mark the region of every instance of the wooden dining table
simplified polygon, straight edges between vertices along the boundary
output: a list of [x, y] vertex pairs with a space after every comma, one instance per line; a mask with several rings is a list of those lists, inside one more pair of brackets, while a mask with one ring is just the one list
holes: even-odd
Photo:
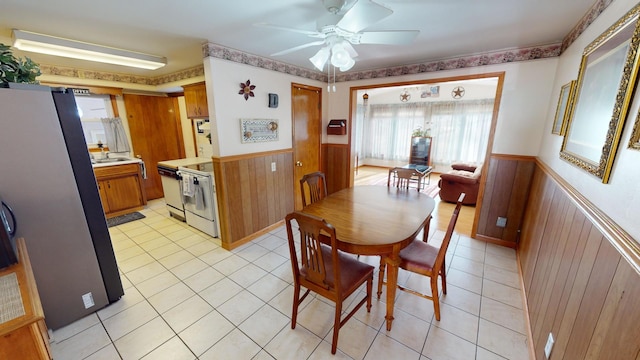
[[429, 220], [435, 207], [434, 199], [415, 190], [399, 189], [393, 187], [375, 186], [357, 186], [338, 191], [304, 208], [302, 212], [317, 216], [334, 226], [338, 240], [338, 248], [343, 251], [361, 255], [380, 255], [387, 265], [386, 322], [387, 330], [391, 330], [392, 325], [399, 263], [399, 251], [405, 247], [424, 229], [424, 241], [428, 233]]

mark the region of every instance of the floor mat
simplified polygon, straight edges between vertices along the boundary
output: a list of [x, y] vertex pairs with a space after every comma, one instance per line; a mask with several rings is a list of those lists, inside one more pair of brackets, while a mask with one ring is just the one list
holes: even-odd
[[111, 227], [119, 225], [133, 221], [145, 218], [146, 217], [142, 214], [138, 212], [134, 212], [132, 213], [131, 213], [115, 217], [108, 219], [107, 220], [108, 227]]

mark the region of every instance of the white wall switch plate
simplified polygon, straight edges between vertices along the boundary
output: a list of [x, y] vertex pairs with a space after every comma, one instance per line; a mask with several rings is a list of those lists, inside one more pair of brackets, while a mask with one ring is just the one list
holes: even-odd
[[87, 309], [95, 305], [95, 303], [91, 292], [90, 292], [83, 295], [82, 294], [82, 298], [85, 308], [86, 309]]
[[549, 333], [548, 339], [544, 349], [546, 359], [549, 359], [552, 348], [554, 343], [554, 339], [552, 333]]
[[276, 171], [276, 162], [272, 162], [271, 165], [271, 171], [274, 172]]

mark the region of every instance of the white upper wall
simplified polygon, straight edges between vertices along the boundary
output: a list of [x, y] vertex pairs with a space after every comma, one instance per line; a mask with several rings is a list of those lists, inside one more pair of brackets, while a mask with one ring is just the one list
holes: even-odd
[[605, 10], [569, 48], [562, 55], [559, 60], [557, 74], [553, 86], [552, 98], [544, 120], [545, 127], [538, 157], [610, 217], [637, 241], [640, 239], [640, 223], [637, 218], [640, 213], [640, 194], [637, 183], [640, 178], [640, 151], [629, 149], [628, 145], [634, 123], [640, 107], [640, 101], [637, 91], [630, 106], [609, 182], [608, 184], [602, 184], [601, 180], [581, 169], [559, 158], [563, 137], [551, 134], [551, 130], [561, 86], [577, 78], [584, 48], [630, 10], [637, 3], [629, 0], [615, 0]]
[[[215, 58], [207, 57], [204, 61], [205, 75], [212, 133], [213, 156], [226, 156], [278, 150], [292, 148], [291, 84], [296, 83], [322, 87], [322, 83], [304, 78]], [[278, 119], [278, 141], [251, 143], [242, 143], [240, 119]], [[243, 96], [239, 94], [240, 88], [240, 83], [244, 83], [248, 80], [257, 87], [253, 90], [255, 97], [245, 100]], [[279, 108], [268, 108], [268, 97], [269, 93], [279, 94]]]
[[[440, 83], [436, 83], [425, 85], [418, 85], [398, 86], [386, 88], [381, 88], [359, 91], [363, 94], [366, 92], [369, 96], [368, 105], [381, 104], [404, 104], [401, 99], [401, 95], [405, 91], [410, 95], [410, 99], [406, 103], [408, 104], [413, 103], [440, 102], [457, 101], [452, 98], [451, 94], [454, 88], [459, 85], [463, 86], [465, 90], [464, 97], [459, 101], [467, 101], [494, 98], [497, 81], [483, 80], [485, 81], [476, 81], [469, 80], [465, 81], [455, 81]], [[439, 94], [435, 96], [420, 97], [422, 92], [433, 86], [438, 86], [439, 90]], [[358, 94], [357, 102], [362, 105], [363, 101], [362, 96]]]
[[[537, 155], [545, 125], [543, 122], [548, 110], [558, 59], [554, 58], [545, 59], [455, 70], [434, 72], [417, 75], [409, 75], [389, 78], [361, 80], [337, 83], [337, 93], [329, 93], [328, 115], [325, 120], [332, 119], [349, 118], [349, 87], [361, 87], [369, 85], [425, 80], [425, 81], [479, 74], [505, 72], [505, 77], [492, 153], [532, 156]], [[328, 136], [325, 140], [330, 143], [338, 143], [345, 144], [349, 141], [347, 136]], [[440, 96], [450, 97], [448, 93]]]

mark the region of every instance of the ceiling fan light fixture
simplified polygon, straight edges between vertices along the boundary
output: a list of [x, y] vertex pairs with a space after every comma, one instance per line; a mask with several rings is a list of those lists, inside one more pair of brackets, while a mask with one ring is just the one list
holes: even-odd
[[322, 71], [328, 59], [329, 59], [330, 51], [329, 47], [322, 47], [313, 57], [309, 58], [309, 59], [314, 66], [319, 70]]
[[[331, 51], [332, 55], [331, 56], [331, 64], [336, 67], [341, 68], [347, 66], [351, 62], [353, 62], [353, 60], [346, 49], [342, 43], [337, 43], [332, 46]], [[353, 64], [350, 65], [353, 66]]]
[[349, 70], [354, 66], [355, 62], [355, 60], [350, 57], [349, 56], [348, 61], [344, 66], [339, 67], [340, 71], [344, 72]]

